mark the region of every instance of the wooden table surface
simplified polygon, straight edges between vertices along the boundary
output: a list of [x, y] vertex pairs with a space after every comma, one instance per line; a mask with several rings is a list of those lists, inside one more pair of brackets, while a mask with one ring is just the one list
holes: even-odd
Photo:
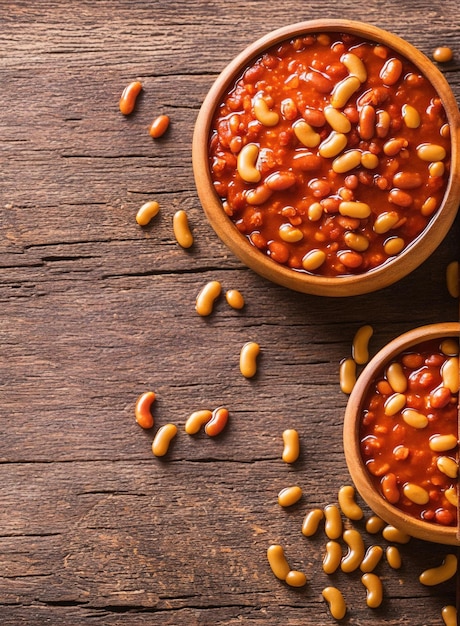
[[[342, 590], [349, 608], [344, 624], [441, 625], [441, 607], [455, 603], [455, 580], [431, 589], [418, 583], [419, 572], [438, 563], [452, 548], [413, 540], [401, 548], [403, 567], [397, 572], [382, 561], [377, 571], [384, 582], [385, 600], [378, 610], [369, 609], [358, 573], [325, 575], [321, 565], [326, 540], [323, 531], [310, 540], [300, 533], [305, 512], [337, 501], [338, 488], [350, 482], [342, 447], [342, 421], [347, 398], [339, 388], [339, 362], [350, 353], [353, 335], [362, 324], [372, 324], [371, 353], [404, 331], [427, 323], [458, 320], [458, 302], [446, 291], [445, 268], [458, 252], [458, 220], [442, 245], [423, 266], [392, 287], [370, 295], [338, 299], [299, 294], [267, 282], [244, 266], [225, 248], [206, 221], [196, 193], [191, 165], [191, 139], [197, 112], [215, 77], [239, 50], [272, 29], [301, 20], [322, 17], [360, 18], [406, 38], [429, 56], [438, 44], [452, 47], [455, 60], [442, 68], [458, 99], [460, 95], [460, 17], [457, 0], [372, 0], [351, 4], [333, 0], [267, 2], [135, 1], [1, 0], [0, 9], [1, 138], [0, 143], [0, 400], [2, 433], [0, 446], [0, 623], [5, 626], [78, 625], [325, 625], [334, 623], [320, 592], [331, 583]], [[171, 421], [180, 429], [167, 456], [161, 461], [151, 453], [152, 431], [142, 431], [134, 420], [134, 401], [146, 390], [156, 391], [155, 428]], [[209, 318], [198, 317], [193, 306], [199, 289], [209, 280], [221, 280], [223, 289], [238, 288], [247, 299], [244, 310], [234, 311], [221, 298]], [[183, 426], [191, 411], [223, 405], [230, 410], [229, 426], [220, 438], [186, 435]], [[267, 546], [281, 542], [292, 567], [307, 573], [308, 586], [296, 590], [275, 579], [266, 562]], [[196, 241], [192, 249], [183, 251], [172, 236], [172, 216], [180, 207], [187, 211]], [[238, 364], [241, 345], [251, 339], [262, 346], [256, 378], [242, 378]], [[281, 461], [283, 429], [296, 428], [301, 436], [301, 458], [292, 468]], [[144, 84], [134, 115], [126, 118], [117, 110], [121, 90], [135, 78]], [[301, 502], [287, 511], [277, 505], [278, 490], [295, 483], [305, 490]], [[140, 228], [134, 218], [142, 202], [157, 199], [162, 210], [149, 227]], [[147, 132], [151, 120], [162, 112], [172, 118], [168, 134], [155, 143]], [[363, 532], [366, 544], [386, 542]]]

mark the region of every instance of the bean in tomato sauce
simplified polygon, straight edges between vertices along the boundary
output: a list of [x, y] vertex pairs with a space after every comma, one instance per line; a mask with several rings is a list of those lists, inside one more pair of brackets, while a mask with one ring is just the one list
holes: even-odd
[[360, 447], [363, 460], [375, 486], [387, 501], [403, 511], [420, 519], [444, 526], [454, 526], [457, 521], [457, 489], [459, 456], [458, 441], [458, 398], [459, 376], [458, 341], [452, 337], [441, 342], [434, 340], [424, 342], [399, 355], [386, 365], [373, 381], [363, 405], [360, 427]]
[[215, 190], [222, 201], [225, 212], [251, 243], [272, 259], [297, 271], [326, 276], [360, 274], [378, 267], [403, 251], [420, 235], [440, 206], [447, 184], [450, 166], [450, 135], [442, 102], [432, 85], [413, 63], [386, 46], [341, 33], [320, 33], [285, 41], [269, 49], [244, 69], [218, 106], [212, 124], [209, 145], [209, 164]]

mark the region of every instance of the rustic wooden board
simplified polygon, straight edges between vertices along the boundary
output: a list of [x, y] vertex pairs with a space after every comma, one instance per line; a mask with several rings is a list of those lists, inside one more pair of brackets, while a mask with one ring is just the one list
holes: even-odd
[[[343, 16], [344, 6], [341, 2], [207, 2], [83, 1], [1, 2], [0, 23], [1, 58], [0, 273], [0, 374], [2, 439], [0, 446], [0, 621], [4, 626], [58, 624], [144, 625], [333, 624], [320, 593], [331, 581], [342, 589], [349, 605], [348, 624], [439, 625], [441, 608], [456, 601], [454, 580], [431, 590], [419, 585], [418, 573], [439, 561], [450, 548], [414, 541], [401, 548], [404, 564], [398, 573], [381, 563], [386, 602], [376, 611], [367, 608], [358, 574], [326, 576], [321, 568], [325, 534], [307, 540], [299, 531], [306, 510], [336, 501], [338, 488], [350, 481], [342, 450], [342, 419], [347, 399], [338, 385], [339, 362], [350, 353], [352, 336], [363, 322], [373, 325], [372, 353], [401, 332], [425, 323], [458, 320], [458, 302], [447, 294], [444, 268], [458, 255], [459, 219], [443, 244], [422, 267], [396, 285], [374, 294], [338, 300], [298, 294], [271, 284], [247, 269], [221, 244], [205, 219], [195, 191], [191, 162], [192, 125], [207, 90], [233, 54], [269, 30], [302, 19]], [[456, 95], [460, 97], [460, 25], [457, 1], [389, 1], [345, 6], [345, 18], [366, 20], [403, 36], [427, 54], [438, 44], [452, 46], [457, 57], [444, 71]], [[156, 391], [155, 423], [176, 422], [180, 432], [165, 460], [154, 459], [150, 449], [153, 434], [141, 431], [132, 418], [135, 399], [148, 388]], [[228, 405], [231, 423], [220, 439], [186, 435], [182, 426], [193, 409]], [[239, 288], [247, 300], [243, 311], [232, 311], [222, 297], [210, 318], [198, 318], [193, 306], [197, 292], [209, 279], [221, 280], [224, 289]], [[290, 589], [272, 577], [264, 553], [273, 541], [282, 542], [293, 565], [308, 574], [306, 589]], [[180, 250], [172, 235], [172, 216], [178, 208], [186, 208], [196, 237], [192, 250]], [[242, 379], [238, 369], [239, 348], [250, 339], [260, 343], [259, 371], [254, 380]], [[299, 429], [303, 454], [294, 468], [281, 462], [281, 433], [286, 426]], [[134, 115], [123, 119], [117, 108], [122, 88], [135, 77], [145, 85]], [[281, 510], [275, 499], [280, 488], [295, 482], [304, 488], [303, 500], [290, 511]], [[133, 218], [140, 204], [154, 196], [162, 208], [150, 227], [140, 229]], [[153, 143], [146, 129], [160, 111], [171, 115], [171, 128], [162, 140]], [[367, 544], [385, 541], [365, 535]]]

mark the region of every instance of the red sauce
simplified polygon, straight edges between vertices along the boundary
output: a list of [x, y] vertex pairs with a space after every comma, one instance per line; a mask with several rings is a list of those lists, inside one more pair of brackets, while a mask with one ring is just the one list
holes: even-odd
[[[250, 242], [275, 261], [299, 271], [326, 276], [360, 274], [378, 267], [410, 245], [425, 228], [439, 207], [446, 187], [450, 163], [450, 136], [441, 100], [430, 83], [411, 62], [387, 47], [339, 33], [322, 33], [286, 41], [268, 50], [244, 70], [218, 106], [212, 125], [209, 146], [209, 164], [215, 188], [229, 217]], [[260, 179], [253, 183], [241, 176], [238, 165], [239, 155], [249, 143], [257, 147], [253, 166]], [[352, 77], [357, 87], [342, 103], [337, 100], [337, 84]], [[357, 58], [366, 73], [356, 82], [356, 73], [347, 60]], [[434, 168], [430, 157], [418, 150], [424, 144], [437, 147]], [[341, 149], [327, 156], [326, 142], [333, 137]], [[352, 151], [353, 155], [344, 172], [337, 158]], [[299, 139], [298, 128], [309, 132], [308, 145]], [[363, 215], [353, 215], [358, 206], [365, 209]], [[352, 202], [351, 216], [345, 203]]]
[[[457, 521], [457, 510], [452, 493], [457, 494], [458, 446], [458, 382], [456, 391], [446, 387], [445, 364], [451, 359], [455, 360], [449, 364], [458, 370], [458, 341], [456, 355], [447, 356], [440, 348], [440, 342], [435, 340], [422, 343], [394, 359], [391, 363], [399, 363], [407, 383], [407, 389], [401, 393], [405, 398], [404, 406], [394, 414], [388, 415], [385, 408], [388, 399], [396, 393], [389, 382], [388, 366], [381, 371], [371, 386], [364, 404], [360, 429], [360, 443], [362, 456], [373, 482], [382, 495], [396, 507], [418, 518], [445, 526], [455, 526]], [[415, 485], [422, 488], [428, 496], [428, 501], [417, 504], [407, 496], [407, 485]], [[404, 418], [412, 410], [427, 419], [424, 427], [415, 427]], [[446, 436], [452, 440], [452, 445], [447, 444], [447, 449], [439, 450], [432, 449], [439, 436]], [[449, 477], [441, 468], [455, 468]]]

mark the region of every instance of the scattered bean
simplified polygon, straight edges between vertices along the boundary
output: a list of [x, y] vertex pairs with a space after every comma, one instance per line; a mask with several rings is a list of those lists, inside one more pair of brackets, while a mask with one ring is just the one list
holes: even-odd
[[395, 543], [404, 544], [409, 542], [411, 538], [408, 534], [398, 529], [391, 525], [388, 525], [383, 528], [382, 535], [387, 541]]
[[325, 532], [328, 538], [334, 540], [339, 538], [342, 534], [343, 525], [341, 515], [339, 510], [336, 505], [331, 504], [326, 506], [324, 510], [325, 520]]
[[300, 451], [300, 445], [298, 432], [294, 429], [285, 429], [282, 435], [284, 447], [282, 455], [282, 459], [285, 463], [292, 464], [298, 459]]
[[439, 63], [443, 63], [451, 61], [453, 57], [453, 52], [451, 48], [447, 47], [441, 47], [436, 48], [433, 52], [433, 59]]
[[159, 138], [163, 136], [166, 132], [168, 128], [170, 123], [170, 119], [168, 115], [163, 114], [156, 117], [152, 122], [149, 129], [149, 133], [152, 138]]
[[201, 427], [211, 420], [213, 413], [209, 410], [199, 410], [192, 413], [188, 418], [185, 424], [185, 429], [186, 433], [191, 435], [198, 433]]
[[365, 573], [368, 573], [373, 571], [380, 561], [383, 555], [383, 548], [378, 545], [373, 545], [368, 548], [362, 561], [360, 565], [360, 570]]
[[342, 558], [342, 549], [340, 543], [334, 540], [329, 540], [326, 545], [326, 551], [325, 555], [323, 559], [322, 567], [324, 572], [329, 575], [334, 573], [338, 568], [341, 562]]
[[389, 565], [393, 569], [400, 569], [402, 562], [401, 555], [399, 549], [395, 546], [388, 546], [385, 551], [386, 559]]
[[340, 381], [340, 387], [343, 393], [350, 395], [356, 382], [356, 363], [353, 358], [347, 358], [342, 360], [340, 364], [340, 371], [339, 375]]
[[343, 558], [341, 564], [342, 572], [349, 573], [355, 570], [360, 566], [365, 554], [365, 548], [363, 539], [359, 531], [355, 529], [346, 529], [343, 534], [343, 540], [348, 546], [348, 552]]
[[446, 581], [453, 577], [457, 571], [457, 556], [454, 554], [447, 554], [440, 566], [434, 567], [426, 570], [420, 574], [419, 579], [420, 583], [426, 586], [434, 586]]
[[285, 581], [289, 586], [296, 587], [302, 587], [306, 585], [307, 581], [307, 577], [303, 572], [295, 570], [290, 570], [286, 577]]
[[278, 495], [278, 504], [282, 507], [288, 507], [293, 505], [297, 503], [301, 498], [303, 494], [302, 489], [298, 486], [294, 485], [294, 486], [287, 487], [281, 490]]
[[313, 509], [307, 513], [303, 521], [302, 528], [302, 534], [308, 537], [313, 536], [317, 531], [320, 523], [324, 517], [323, 509], [315, 508], [317, 509]]
[[210, 281], [201, 289], [196, 299], [196, 303], [195, 308], [197, 313], [201, 316], [207, 316], [211, 314], [213, 310], [214, 303], [221, 293], [221, 283], [218, 281]]
[[152, 450], [153, 454], [157, 457], [161, 457], [166, 455], [168, 451], [172, 439], [176, 436], [177, 432], [177, 428], [175, 424], [170, 423], [164, 425], [159, 428], [156, 434], [152, 443]]
[[121, 96], [119, 103], [119, 108], [121, 113], [125, 115], [129, 115], [134, 109], [137, 97], [142, 89], [142, 83], [138, 81], [134, 81], [127, 85], [124, 89]]
[[333, 618], [339, 620], [344, 618], [346, 613], [346, 604], [343, 596], [339, 589], [335, 587], [330, 586], [323, 589], [322, 594], [323, 597], [329, 605], [329, 609]]
[[358, 329], [353, 339], [352, 346], [352, 356], [356, 363], [361, 365], [366, 363], [369, 359], [369, 351], [368, 349], [369, 341], [373, 334], [373, 330], [372, 326], [368, 325], [364, 325]]
[[291, 569], [286, 559], [283, 547], [278, 544], [271, 544], [267, 550], [267, 556], [270, 567], [274, 575], [280, 580], [285, 581]]
[[353, 520], [358, 520], [362, 519], [364, 515], [363, 511], [360, 506], [356, 503], [355, 498], [355, 488], [350, 485], [345, 485], [340, 488], [338, 494], [338, 499], [340, 508], [343, 513], [348, 519]]
[[186, 249], [191, 247], [194, 241], [192, 233], [189, 226], [188, 218], [187, 214], [185, 210], [182, 209], [175, 212], [173, 219], [173, 229], [175, 237], [177, 242], [181, 247]]
[[366, 522], [366, 531], [371, 534], [376, 534], [380, 532], [385, 526], [385, 522], [377, 515], [372, 515]]
[[228, 421], [229, 415], [229, 411], [224, 407], [218, 407], [212, 412], [212, 416], [210, 420], [206, 422], [205, 427], [205, 431], [208, 436], [214, 437], [220, 434], [224, 429]]
[[225, 296], [226, 300], [230, 307], [234, 308], [239, 310], [243, 308], [245, 304], [244, 298], [240, 291], [235, 289], [231, 289], [226, 292]]
[[381, 605], [383, 598], [383, 589], [382, 582], [379, 576], [375, 574], [371, 573], [366, 573], [360, 578], [367, 591], [366, 600], [367, 605], [371, 608], [377, 608]]
[[136, 215], [136, 220], [139, 225], [144, 226], [148, 224], [158, 213], [160, 209], [160, 204], [156, 201], [148, 201], [141, 206]]
[[257, 371], [257, 358], [260, 352], [260, 347], [258, 343], [254, 342], [248, 342], [243, 345], [240, 354], [240, 371], [242, 375], [246, 378], [250, 378], [254, 377]]
[[136, 421], [141, 427], [145, 429], [149, 429], [153, 427], [154, 423], [154, 419], [151, 412], [151, 408], [154, 401], [155, 401], [156, 395], [154, 392], [150, 391], [144, 393], [140, 395], [136, 402], [135, 407], [135, 417]]
[[445, 626], [458, 626], [457, 617], [457, 610], [455, 606], [451, 605], [447, 605], [442, 609], [441, 613]]

